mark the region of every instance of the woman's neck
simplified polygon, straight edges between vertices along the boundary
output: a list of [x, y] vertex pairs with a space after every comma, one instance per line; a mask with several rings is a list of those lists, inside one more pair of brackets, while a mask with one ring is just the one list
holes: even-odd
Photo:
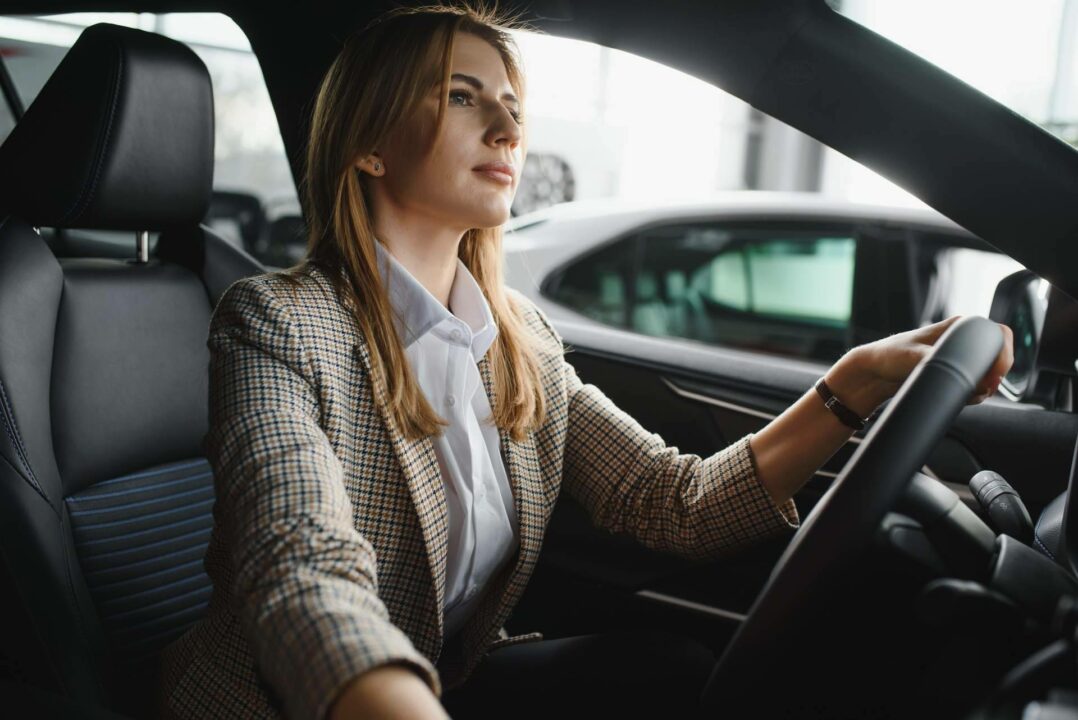
[[464, 232], [449, 230], [443, 227], [423, 227], [413, 224], [406, 228], [399, 225], [392, 227], [376, 226], [376, 237], [382, 241], [396, 259], [440, 302], [448, 308], [450, 292], [455, 278], [459, 245]]

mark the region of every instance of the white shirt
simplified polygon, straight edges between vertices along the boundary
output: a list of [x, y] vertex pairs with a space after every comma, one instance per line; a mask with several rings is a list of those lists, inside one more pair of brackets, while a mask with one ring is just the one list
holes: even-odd
[[519, 544], [519, 525], [507, 473], [502, 459], [498, 429], [489, 420], [492, 411], [476, 364], [492, 345], [498, 331], [488, 304], [475, 279], [459, 259], [449, 298], [450, 312], [376, 240], [380, 274], [387, 288], [396, 326], [421, 389], [434, 411], [449, 423], [442, 433], [432, 438], [445, 489], [449, 525], [445, 596], [445, 637], [452, 637], [476, 609], [488, 581], [516, 551]]

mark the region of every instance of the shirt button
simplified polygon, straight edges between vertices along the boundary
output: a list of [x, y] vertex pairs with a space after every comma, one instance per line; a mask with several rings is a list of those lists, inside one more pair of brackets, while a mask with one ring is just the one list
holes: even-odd
[[462, 336], [462, 332], [458, 329], [453, 329], [450, 334], [450, 335], [453, 340], [460, 340]]
[[456, 403], [456, 399], [454, 395], [448, 395], [446, 399], [447, 404], [450, 406], [454, 406]]

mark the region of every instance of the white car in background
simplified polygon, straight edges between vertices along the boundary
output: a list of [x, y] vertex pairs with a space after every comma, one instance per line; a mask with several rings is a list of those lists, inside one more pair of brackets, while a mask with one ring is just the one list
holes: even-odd
[[653, 203], [619, 200], [599, 200], [565, 203], [517, 217], [505, 225], [506, 283], [532, 298], [552, 319], [591, 322], [653, 336], [670, 337], [829, 362], [842, 355], [849, 347], [958, 313], [987, 315], [994, 289], [1001, 278], [1021, 269], [1020, 265], [933, 210], [857, 204], [811, 194], [742, 192], [717, 195], [705, 201]]

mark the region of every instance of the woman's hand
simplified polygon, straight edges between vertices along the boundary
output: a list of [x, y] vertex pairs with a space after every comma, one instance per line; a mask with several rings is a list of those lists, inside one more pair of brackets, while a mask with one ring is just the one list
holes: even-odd
[[346, 686], [330, 709], [329, 720], [349, 720], [361, 718], [365, 720], [448, 720], [448, 716], [443, 707], [427, 685], [416, 673], [401, 665], [390, 664], [373, 669], [359, 676]]
[[[930, 352], [941, 335], [963, 316], [957, 315], [934, 324], [890, 336], [851, 350], [848, 364], [858, 369], [850, 373], [865, 388], [860, 410], [867, 416], [882, 402], [895, 394], [911, 372]], [[967, 404], [979, 404], [994, 393], [1013, 363], [1013, 333], [1008, 326], [999, 324], [1004, 337], [1004, 343], [994, 363], [978, 384]], [[832, 387], [833, 392], [841, 399], [841, 389]], [[847, 378], [844, 385], [853, 384]]]
[[[778, 506], [792, 497], [801, 487], [849, 438], [853, 431], [838, 420], [824, 405], [814, 390], [809, 390], [793, 405], [751, 438], [751, 447], [755, 456], [758, 478]], [[960, 316], [956, 316], [935, 324], [898, 334], [851, 349], [824, 375], [828, 385], [839, 400], [862, 418], [868, 418], [882, 402], [894, 395], [915, 367], [928, 355], [939, 338]], [[1009, 371], [1013, 360], [1013, 337], [1010, 328], [1000, 325], [1005, 342], [993, 365], [977, 385], [969, 404], [980, 403], [994, 392], [1003, 376]]]

